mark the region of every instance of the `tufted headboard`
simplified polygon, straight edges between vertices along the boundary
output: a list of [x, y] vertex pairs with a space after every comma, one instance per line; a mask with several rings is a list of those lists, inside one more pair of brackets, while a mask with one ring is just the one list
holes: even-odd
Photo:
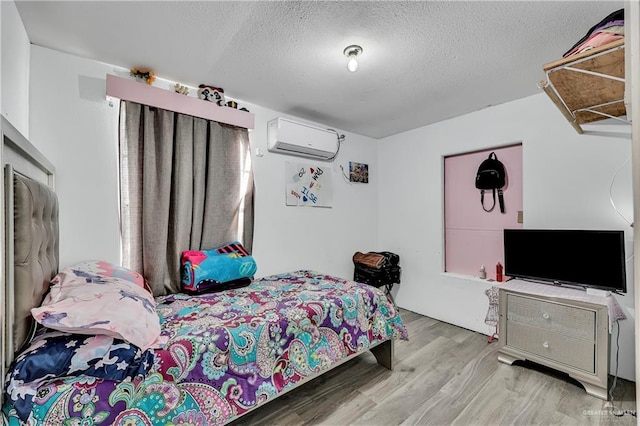
[[3, 376], [18, 350], [30, 341], [35, 330], [35, 323], [30, 312], [31, 308], [39, 306], [49, 287], [49, 283], [58, 270], [59, 242], [58, 233], [58, 200], [52, 187], [54, 168], [12, 125], [2, 118], [1, 126], [3, 143], [2, 154], [4, 166], [4, 188], [3, 206], [5, 223], [3, 231], [4, 241], [2, 248], [4, 256], [4, 268], [2, 292], [0, 300], [4, 301], [2, 320], [2, 368]]
[[49, 282], [57, 272], [58, 264], [58, 202], [55, 193], [45, 184], [16, 173], [11, 165], [5, 165], [5, 206], [8, 213], [6, 230], [7, 242], [6, 256], [9, 260], [13, 253], [13, 261], [7, 264], [7, 283], [12, 285], [7, 286], [7, 303], [14, 311], [7, 310], [13, 317], [12, 329], [8, 330], [7, 353], [8, 359], [25, 344], [29, 342], [35, 329], [35, 322], [30, 312], [31, 308], [39, 306], [49, 287]]

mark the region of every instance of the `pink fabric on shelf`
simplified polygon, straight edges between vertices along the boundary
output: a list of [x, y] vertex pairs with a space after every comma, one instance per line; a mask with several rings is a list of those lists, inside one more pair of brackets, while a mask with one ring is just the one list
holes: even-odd
[[610, 33], [608, 32], [596, 32], [584, 42], [566, 55], [564, 56], [566, 57], [580, 53], [594, 48], [599, 47], [604, 45], [624, 38], [624, 36]]

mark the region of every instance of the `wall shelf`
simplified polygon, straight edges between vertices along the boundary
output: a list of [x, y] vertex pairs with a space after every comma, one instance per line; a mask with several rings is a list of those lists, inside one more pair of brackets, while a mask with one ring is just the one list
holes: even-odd
[[625, 118], [618, 118], [627, 114], [624, 101], [625, 85], [625, 63], [624, 40], [619, 40], [588, 51], [549, 63], [543, 66], [547, 79], [540, 82], [539, 86], [550, 98], [579, 134], [583, 134], [582, 124], [589, 123], [609, 118], [617, 119], [629, 123]]
[[254, 114], [229, 107], [219, 106], [213, 103], [197, 98], [184, 95], [171, 91], [152, 86], [129, 79], [107, 74], [106, 79], [106, 96], [122, 100], [126, 100], [138, 103], [193, 116], [249, 129], [253, 129], [255, 121]]

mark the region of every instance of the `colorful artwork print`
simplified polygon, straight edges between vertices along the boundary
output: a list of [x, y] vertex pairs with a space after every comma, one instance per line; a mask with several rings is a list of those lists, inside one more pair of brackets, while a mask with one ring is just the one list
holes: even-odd
[[312, 165], [301, 163], [286, 162], [286, 206], [295, 206], [331, 207], [332, 190], [331, 179], [331, 170], [327, 167], [323, 165]]
[[368, 170], [368, 164], [352, 162], [349, 162], [349, 178], [350, 182], [365, 183], [369, 183]]
[[28, 424], [57, 425], [219, 425], [228, 423], [248, 411], [269, 401], [307, 378], [332, 367], [351, 355], [365, 351], [372, 346], [390, 339], [408, 339], [407, 331], [395, 307], [380, 289], [310, 271], [298, 271], [261, 278], [244, 288], [193, 296], [177, 294], [157, 298], [157, 310], [162, 326], [162, 333], [169, 341], [163, 349], [154, 350], [153, 366], [148, 374], [130, 376], [123, 380], [83, 375], [76, 377], [49, 377], [34, 391], [32, 411], [19, 413], [9, 397], [2, 409], [10, 425]]

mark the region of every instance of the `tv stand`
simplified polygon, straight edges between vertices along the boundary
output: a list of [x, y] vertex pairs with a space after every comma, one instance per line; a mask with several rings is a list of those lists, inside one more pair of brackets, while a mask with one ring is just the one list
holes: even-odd
[[[515, 360], [529, 360], [564, 372], [581, 383], [589, 394], [608, 401], [609, 339], [609, 314], [606, 298], [602, 296], [602, 303], [587, 302], [566, 297], [549, 296], [535, 292], [509, 289], [509, 285], [499, 286], [499, 345], [498, 360], [511, 365]], [[558, 287], [547, 286], [557, 294]], [[532, 286], [546, 286], [543, 284], [526, 284]], [[577, 290], [567, 289], [568, 294]]]

